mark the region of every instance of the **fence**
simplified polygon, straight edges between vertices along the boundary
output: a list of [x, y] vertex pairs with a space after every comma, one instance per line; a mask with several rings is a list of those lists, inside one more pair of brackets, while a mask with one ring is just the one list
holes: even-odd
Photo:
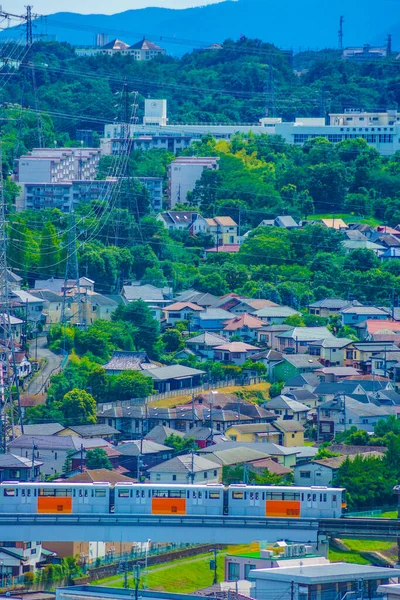
[[133, 405], [141, 405], [164, 399], [190, 395], [197, 395], [202, 392], [219, 389], [232, 386], [242, 386], [244, 387], [260, 383], [264, 383], [267, 379], [259, 377], [252, 377], [248, 378], [241, 378], [226, 380], [215, 382], [208, 382], [196, 387], [173, 390], [162, 393], [149, 396], [146, 399], [142, 398], [135, 398], [128, 400], [102, 403], [98, 403], [102, 410], [107, 410], [116, 407], [129, 407]]
[[346, 517], [353, 517], [357, 518], [358, 517], [362, 518], [375, 517], [380, 518], [385, 512], [397, 512], [398, 508], [396, 504], [396, 506], [383, 506], [378, 509], [373, 509], [362, 511], [350, 512], [346, 513]]

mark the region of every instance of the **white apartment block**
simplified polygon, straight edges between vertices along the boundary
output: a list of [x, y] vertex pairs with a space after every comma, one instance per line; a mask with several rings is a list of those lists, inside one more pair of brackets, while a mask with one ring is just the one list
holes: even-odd
[[[248, 124], [219, 124], [215, 123], [179, 124], [168, 124], [166, 101], [148, 99], [145, 105], [145, 116], [142, 124], [130, 125], [130, 135], [132, 139], [132, 149], [146, 150], [154, 148], [168, 150], [174, 153], [186, 148], [206, 134], [212, 135], [216, 139], [230, 140], [237, 133], [261, 135], [282, 135], [287, 143], [300, 145], [309, 139], [323, 137], [334, 143], [347, 139], [364, 138], [370, 146], [376, 148], [382, 155], [391, 155], [400, 149], [400, 114], [395, 110], [372, 112], [357, 110], [347, 110], [342, 113], [336, 113], [329, 116], [329, 124], [322, 118], [298, 118], [293, 122], [283, 122], [281, 118], [261, 118], [258, 123]], [[121, 143], [125, 143], [121, 138], [121, 123], [105, 125], [104, 136], [101, 141], [101, 152], [105, 155], [115, 154], [119, 151]]]
[[168, 198], [169, 204], [172, 208], [178, 203], [182, 203], [186, 202], [188, 192], [193, 191], [197, 181], [200, 179], [202, 174], [205, 169], [217, 170], [219, 158], [213, 157], [180, 157], [173, 161], [168, 168]]
[[166, 55], [166, 50], [144, 38], [131, 46], [119, 39], [115, 39], [108, 43], [102, 46], [94, 48], [76, 48], [75, 53], [79, 56], [91, 56], [99, 54], [111, 56], [118, 55], [131, 56], [138, 61], [148, 61], [153, 59], [159, 55]]
[[95, 178], [101, 154], [100, 148], [34, 148], [30, 154], [21, 156], [18, 162], [18, 183], [57, 183], [65, 181], [71, 181], [75, 179], [86, 180]]

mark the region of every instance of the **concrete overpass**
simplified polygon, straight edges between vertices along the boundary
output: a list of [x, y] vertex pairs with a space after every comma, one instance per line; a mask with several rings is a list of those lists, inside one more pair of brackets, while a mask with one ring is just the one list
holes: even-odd
[[0, 514], [0, 541], [32, 541], [44, 539], [48, 541], [119, 541], [124, 542], [145, 541], [150, 537], [154, 542], [211, 543], [248, 543], [258, 540], [276, 541], [282, 539], [304, 543], [321, 541], [330, 536], [397, 540], [400, 536], [400, 519], [323, 519], [319, 521], [315, 519], [271, 519], [259, 517], [205, 516], [158, 516], [112, 515], [108, 514], [75, 516], [69, 515], [48, 515]]

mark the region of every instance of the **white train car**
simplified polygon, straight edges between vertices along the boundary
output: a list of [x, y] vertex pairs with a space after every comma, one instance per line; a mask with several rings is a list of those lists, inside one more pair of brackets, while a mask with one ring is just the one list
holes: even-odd
[[110, 501], [111, 485], [107, 483], [94, 483], [80, 484], [64, 482], [60, 483], [46, 483], [4, 482], [0, 483], [0, 513], [63, 514], [78, 514], [95, 513], [102, 514], [110, 512]]
[[341, 518], [345, 506], [344, 489], [340, 488], [316, 487], [262, 486], [252, 486], [241, 484], [229, 485], [228, 492], [228, 514], [234, 516], [259, 516], [275, 518]]
[[223, 515], [224, 499], [224, 488], [223, 484], [190, 485], [168, 484], [154, 484], [116, 483], [115, 488], [115, 514], [175, 515]]

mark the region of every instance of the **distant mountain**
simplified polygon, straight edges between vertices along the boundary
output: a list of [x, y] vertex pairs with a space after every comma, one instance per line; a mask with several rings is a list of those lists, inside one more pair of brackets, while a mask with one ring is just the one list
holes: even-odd
[[[134, 43], [144, 35], [153, 41], [165, 47], [170, 54], [179, 55], [194, 48], [210, 43], [223, 41], [228, 38], [236, 39], [243, 35], [273, 43], [282, 48], [305, 49], [336, 47], [338, 42], [339, 16], [344, 15], [344, 46], [375, 42], [384, 44], [386, 33], [393, 33], [393, 48], [400, 48], [400, 26], [393, 27], [390, 32], [390, 24], [400, 22], [400, 2], [390, 2], [390, 20], [386, 10], [377, 10], [376, 0], [364, 0], [361, 11], [358, 0], [245, 0], [227, 1], [221, 3], [183, 10], [152, 8], [133, 10], [113, 15], [82, 15], [75, 13], [57, 13], [36, 21], [34, 33], [46, 32], [57, 37], [58, 41], [67, 41], [75, 45], [92, 45], [95, 32], [109, 33], [109, 38], [118, 37], [129, 43]], [[7, 29], [0, 37], [9, 37], [11, 31]]]

